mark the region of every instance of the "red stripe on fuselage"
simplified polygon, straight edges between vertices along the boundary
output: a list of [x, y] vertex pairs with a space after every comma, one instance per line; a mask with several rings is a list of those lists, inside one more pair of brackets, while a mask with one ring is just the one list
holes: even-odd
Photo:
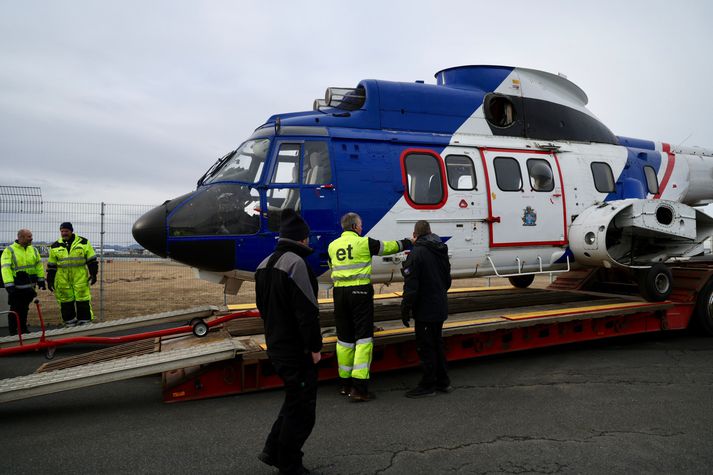
[[675, 154], [671, 152], [670, 144], [666, 143], [662, 143], [662, 147], [663, 151], [668, 155], [668, 159], [665, 172], [660, 184], [658, 193], [655, 194], [653, 198], [655, 199], [659, 199], [665, 190], [673, 171], [675, 164]]

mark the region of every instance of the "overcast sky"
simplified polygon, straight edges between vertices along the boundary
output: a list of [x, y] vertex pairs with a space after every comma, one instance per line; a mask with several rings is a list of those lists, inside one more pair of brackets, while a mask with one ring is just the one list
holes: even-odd
[[713, 148], [713, 93], [709, 84], [713, 75], [713, 3], [706, 1], [556, 1], [462, 2], [438, 1], [285, 2], [279, 1], [69, 1], [0, 0], [0, 185], [41, 186], [45, 200], [156, 204], [194, 189], [196, 181], [217, 157], [236, 147], [273, 113], [307, 110], [328, 86], [353, 86], [365, 78], [436, 83], [432, 74], [443, 68], [467, 64], [502, 64], [564, 73], [589, 95], [589, 107], [615, 134]]

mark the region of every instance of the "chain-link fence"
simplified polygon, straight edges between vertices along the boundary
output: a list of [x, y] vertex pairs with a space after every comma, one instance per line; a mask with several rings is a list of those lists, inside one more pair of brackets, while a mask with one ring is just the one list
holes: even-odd
[[[75, 234], [88, 238], [94, 248], [100, 262], [98, 282], [92, 288], [92, 302], [95, 318], [106, 320], [167, 311], [207, 304], [221, 305], [225, 303], [222, 286], [198, 279], [191, 268], [156, 256], [143, 249], [132, 237], [131, 228], [135, 220], [155, 205], [138, 205], [95, 203], [24, 201], [14, 202], [0, 209], [0, 249], [13, 242], [19, 229], [28, 228], [33, 232], [33, 244], [40, 252], [46, 265], [49, 246], [59, 238], [59, 225], [64, 222], [72, 222]], [[38, 291], [44, 317], [50, 323], [60, 323], [59, 306], [51, 293], [47, 291]], [[36, 312], [31, 307], [30, 324], [37, 324]], [[244, 295], [253, 288], [247, 282], [240, 293]], [[227, 303], [237, 302], [238, 296], [227, 296]]]

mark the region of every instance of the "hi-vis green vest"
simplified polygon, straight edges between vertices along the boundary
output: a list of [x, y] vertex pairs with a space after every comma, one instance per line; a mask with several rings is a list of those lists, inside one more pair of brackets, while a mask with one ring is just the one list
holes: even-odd
[[2, 271], [2, 279], [5, 287], [14, 287], [18, 289], [27, 288], [31, 288], [35, 285], [30, 282], [25, 282], [15, 285], [15, 278], [18, 272], [25, 272], [31, 277], [36, 277], [37, 281], [44, 281], [44, 271], [39, 252], [32, 245], [28, 245], [26, 248], [15, 242], [4, 250], [0, 259]]
[[399, 241], [380, 241], [366, 237], [362, 237], [353, 231], [344, 231], [340, 237], [331, 243], [328, 248], [331, 276], [335, 287], [343, 287], [371, 284], [372, 255], [387, 255], [394, 254], [403, 250], [403, 244]]

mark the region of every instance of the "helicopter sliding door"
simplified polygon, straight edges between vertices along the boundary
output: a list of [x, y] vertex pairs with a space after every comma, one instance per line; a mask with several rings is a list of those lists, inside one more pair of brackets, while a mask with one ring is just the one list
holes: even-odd
[[545, 151], [531, 151], [500, 149], [481, 149], [481, 156], [486, 173], [488, 197], [490, 236], [490, 247], [560, 245], [566, 244], [567, 238], [565, 222], [566, 210], [562, 179], [556, 155]]

